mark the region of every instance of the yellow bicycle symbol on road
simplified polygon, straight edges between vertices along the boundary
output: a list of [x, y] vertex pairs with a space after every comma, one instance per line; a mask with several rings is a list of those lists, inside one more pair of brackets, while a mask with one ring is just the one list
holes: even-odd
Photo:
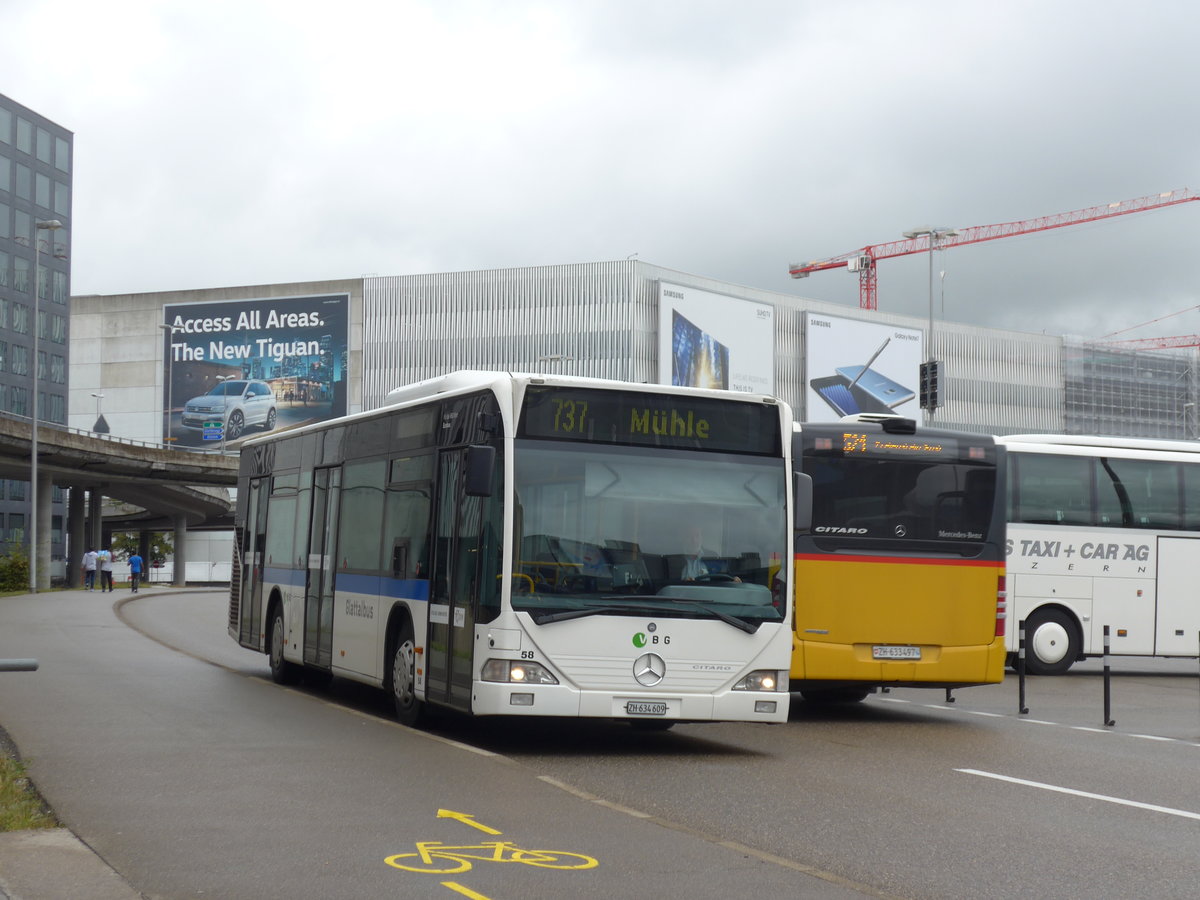
[[435, 841], [422, 841], [415, 844], [417, 851], [389, 856], [384, 862], [395, 868], [412, 872], [447, 874], [465, 872], [472, 868], [472, 861], [521, 863], [542, 868], [574, 870], [594, 868], [599, 864], [595, 858], [573, 852], [553, 850], [530, 850], [521, 848], [509, 841], [489, 841], [474, 845], [450, 845]]

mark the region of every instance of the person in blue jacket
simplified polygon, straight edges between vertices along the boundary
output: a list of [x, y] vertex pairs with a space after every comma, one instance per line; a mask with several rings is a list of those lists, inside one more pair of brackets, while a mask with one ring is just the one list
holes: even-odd
[[135, 552], [127, 559], [130, 567], [131, 583], [132, 592], [138, 592], [140, 582], [143, 569], [143, 560], [141, 556]]

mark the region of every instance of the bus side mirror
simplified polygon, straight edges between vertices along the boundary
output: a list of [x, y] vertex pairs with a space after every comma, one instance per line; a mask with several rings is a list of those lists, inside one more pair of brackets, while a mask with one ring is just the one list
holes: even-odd
[[466, 496], [485, 497], [490, 497], [492, 493], [492, 485], [496, 454], [494, 446], [486, 445], [472, 445], [467, 448], [465, 490]]
[[793, 526], [796, 531], [806, 533], [811, 531], [812, 521], [813, 485], [811, 476], [805, 473], [798, 472], [794, 474], [794, 515]]

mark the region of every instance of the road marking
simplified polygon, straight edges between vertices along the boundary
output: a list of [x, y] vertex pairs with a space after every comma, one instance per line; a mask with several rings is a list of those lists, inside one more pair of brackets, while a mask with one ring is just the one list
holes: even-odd
[[1066, 794], [1096, 800], [1193, 819], [1200, 820], [1200, 813], [1160, 806], [1048, 784], [972, 769], [955, 769], [959, 772]]
[[1072, 725], [1060, 722], [1032, 719], [1025, 716], [1018, 717], [1007, 714], [953, 707], [939, 704], [926, 704], [910, 699], [890, 697], [878, 697], [877, 702], [904, 704], [923, 708], [950, 711], [976, 716], [1011, 719], [1028, 724], [1047, 725], [1085, 732], [1154, 741], [1158, 742], [1179, 744], [1200, 749], [1200, 742], [1186, 739], [1157, 735], [1121, 732], [1106, 728]]
[[490, 900], [485, 895], [478, 893], [455, 882], [446, 881], [440, 883], [445, 887], [473, 900]]
[[462, 813], [443, 809], [437, 810], [437, 818], [451, 818], [489, 834], [496, 835], [502, 834], [502, 832], [477, 822], [473, 820], [473, 814]]

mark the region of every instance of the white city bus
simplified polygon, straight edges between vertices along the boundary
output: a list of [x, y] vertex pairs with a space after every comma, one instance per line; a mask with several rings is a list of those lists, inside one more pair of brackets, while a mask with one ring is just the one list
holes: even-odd
[[[1008, 472], [1007, 592], [1010, 622], [1026, 621], [1026, 669], [1033, 674], [1060, 674], [1081, 658], [1103, 654], [1103, 628], [1109, 625], [1111, 654], [1195, 658], [1200, 652], [1200, 605], [1196, 594], [1200, 579], [1200, 444], [1173, 441], [1060, 435], [1012, 435], [996, 439], [1006, 449]], [[1017, 651], [1017, 627], [1009, 628], [1007, 651]]]
[[475, 714], [601, 717], [659, 729], [681, 720], [786, 721], [791, 647], [789, 475], [791, 414], [787, 404], [766, 396], [554, 376], [460, 372], [392, 391], [382, 408], [248, 441], [241, 452], [229, 633], [239, 644], [267, 653], [274, 679], [283, 683], [301, 676], [316, 684], [337, 676], [382, 687], [391, 694], [399, 720], [414, 724], [429, 705]]

